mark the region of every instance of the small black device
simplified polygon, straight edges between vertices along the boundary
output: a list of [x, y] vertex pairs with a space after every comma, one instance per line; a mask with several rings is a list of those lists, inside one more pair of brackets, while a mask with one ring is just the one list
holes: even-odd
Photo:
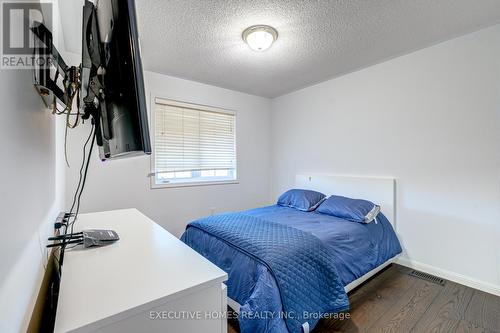
[[86, 248], [93, 247], [99, 247], [108, 245], [113, 243], [119, 240], [118, 234], [113, 230], [108, 230], [93, 229], [89, 230], [84, 230], [80, 232], [70, 234], [66, 234], [52, 237], [49, 238], [50, 241], [54, 241], [57, 243], [50, 244], [46, 247], [54, 247], [70, 245], [71, 244], [82, 245]]

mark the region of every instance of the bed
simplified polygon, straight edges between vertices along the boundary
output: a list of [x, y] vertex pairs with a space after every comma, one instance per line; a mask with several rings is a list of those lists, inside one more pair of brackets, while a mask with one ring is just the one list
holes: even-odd
[[[337, 194], [370, 200], [382, 206], [376, 223], [360, 224], [316, 212], [305, 212], [292, 208], [273, 205], [235, 213], [223, 214], [202, 219], [190, 223], [181, 238], [187, 244], [228, 273], [229, 278], [227, 282], [229, 306], [238, 312], [241, 332], [309, 332], [320, 319], [332, 314], [348, 310], [348, 301], [346, 293], [391, 263], [401, 251], [393, 226], [395, 222], [395, 181], [391, 178], [315, 175], [297, 175], [294, 187], [315, 190], [328, 195]], [[263, 246], [267, 249], [261, 256], [259, 250]]]

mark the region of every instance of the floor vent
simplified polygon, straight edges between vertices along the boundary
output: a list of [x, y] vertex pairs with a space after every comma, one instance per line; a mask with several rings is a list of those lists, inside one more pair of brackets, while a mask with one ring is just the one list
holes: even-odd
[[414, 270], [410, 273], [410, 275], [427, 281], [444, 286], [446, 282], [447, 281], [443, 279], [433, 275], [418, 271]]

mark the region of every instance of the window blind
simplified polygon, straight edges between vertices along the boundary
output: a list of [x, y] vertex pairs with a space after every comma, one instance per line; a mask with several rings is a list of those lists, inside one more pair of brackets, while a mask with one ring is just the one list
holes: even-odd
[[157, 173], [212, 170], [236, 170], [235, 123], [235, 113], [217, 112], [164, 104], [156, 100], [155, 107], [155, 168]]

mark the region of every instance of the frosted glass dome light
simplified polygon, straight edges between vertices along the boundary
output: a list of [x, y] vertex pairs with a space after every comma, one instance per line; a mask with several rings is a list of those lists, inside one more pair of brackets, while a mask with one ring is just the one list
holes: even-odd
[[243, 40], [247, 43], [252, 50], [260, 52], [264, 51], [271, 47], [271, 46], [278, 37], [278, 33], [273, 27], [265, 25], [256, 25], [248, 28], [244, 30], [242, 36]]

